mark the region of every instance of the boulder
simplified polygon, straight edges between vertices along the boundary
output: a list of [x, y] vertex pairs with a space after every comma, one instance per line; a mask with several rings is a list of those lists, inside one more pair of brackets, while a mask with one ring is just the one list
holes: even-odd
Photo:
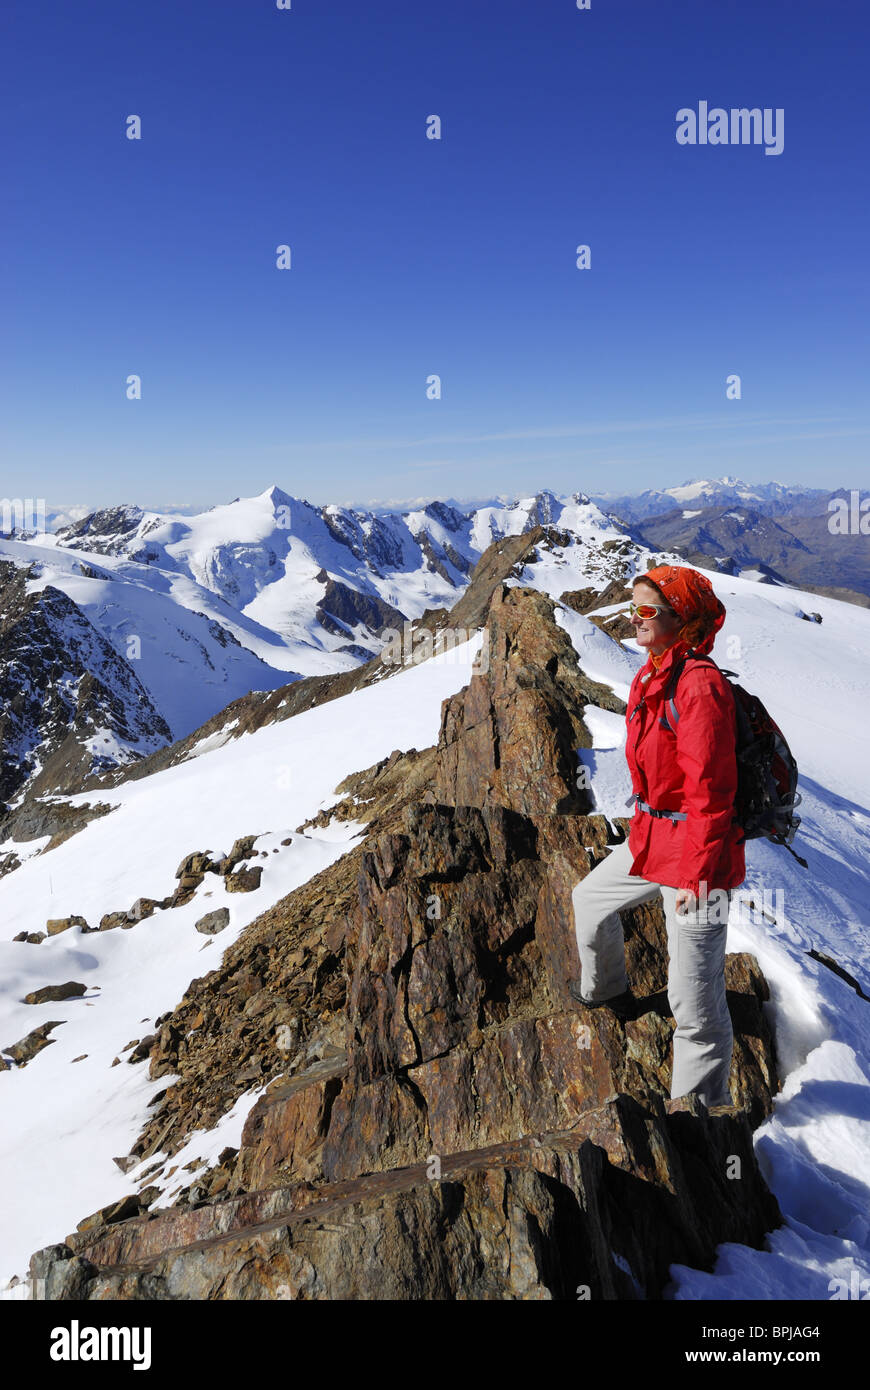
[[214, 935], [224, 930], [229, 924], [230, 916], [228, 907], [221, 907], [206, 914], [195, 923], [195, 929], [202, 934]]
[[117, 1222], [139, 1214], [141, 1207], [138, 1195], [130, 1194], [114, 1202], [85, 1218], [77, 1224], [77, 1231], [87, 1231]]
[[196, 851], [189, 854], [182, 860], [175, 873], [176, 879], [182, 879], [187, 875], [198, 875], [200, 879], [207, 869], [212, 866], [209, 851]]
[[127, 914], [130, 921], [134, 922], [138, 922], [152, 915], [158, 905], [157, 901], [146, 897], [139, 897], [134, 903]]
[[251, 856], [253, 852], [253, 847], [255, 840], [259, 837], [256, 835], [250, 835], [237, 838], [234, 842], [227, 858], [235, 863]]
[[50, 1021], [42, 1024], [16, 1043], [3, 1049], [6, 1055], [22, 1066], [28, 1064], [42, 1049], [55, 1041], [53, 1038], [48, 1037], [48, 1033], [58, 1026], [61, 1026], [63, 1021]]
[[80, 997], [86, 993], [87, 985], [78, 982], [70, 981], [65, 984], [46, 986], [29, 993], [24, 997], [23, 1003], [31, 1005], [40, 1004], [46, 1002], [57, 1002], [71, 998]]
[[77, 926], [84, 931], [89, 931], [87, 921], [82, 916], [72, 915], [68, 917], [59, 919], [49, 919], [46, 923], [46, 930], [48, 935], [52, 936]]
[[110, 930], [119, 927], [123, 928], [129, 926], [127, 911], [116, 911], [104, 914], [100, 922], [99, 930], [102, 931]]
[[225, 887], [228, 892], [248, 892], [253, 891], [259, 887], [262, 874], [262, 866], [255, 866], [248, 868], [239, 869], [225, 877]]
[[135, 1045], [127, 1059], [128, 1063], [134, 1064], [144, 1060], [148, 1057], [157, 1039], [157, 1035], [151, 1034], [143, 1038]]

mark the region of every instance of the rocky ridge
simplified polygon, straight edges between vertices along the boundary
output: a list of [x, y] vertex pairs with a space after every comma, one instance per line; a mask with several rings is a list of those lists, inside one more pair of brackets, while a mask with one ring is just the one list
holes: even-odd
[[[437, 746], [403, 752], [345, 780], [330, 815], [367, 821], [365, 840], [255, 921], [160, 1024], [148, 1054], [151, 1077], [173, 1076], [129, 1155], [117, 1161], [141, 1178], [140, 1194], [85, 1217], [64, 1243], [35, 1254], [30, 1270], [50, 1298], [660, 1298], [673, 1262], [711, 1269], [717, 1243], [731, 1240], [758, 1246], [781, 1218], [755, 1162], [751, 1131], [770, 1113], [778, 1084], [774, 1044], [763, 1008], [768, 988], [753, 956], [729, 955], [725, 976], [735, 1035], [730, 1085], [734, 1105], [708, 1111], [695, 1096], [669, 1100], [672, 1021], [666, 999], [666, 935], [660, 905], [646, 904], [622, 914], [632, 989], [642, 1002], [638, 1019], [625, 1025], [606, 1010], [578, 1010], [566, 987], [578, 973], [570, 890], [607, 850], [611, 831], [577, 784], [577, 747], [591, 744], [582, 711], [613, 694], [585, 677], [550, 600], [536, 591], [494, 583], [486, 616], [490, 664], [444, 705]], [[264, 1088], [248, 1114], [240, 1144], [192, 1179], [171, 1208], [158, 1206], [176, 1155], [196, 1128], [210, 1128], [251, 1087]]]

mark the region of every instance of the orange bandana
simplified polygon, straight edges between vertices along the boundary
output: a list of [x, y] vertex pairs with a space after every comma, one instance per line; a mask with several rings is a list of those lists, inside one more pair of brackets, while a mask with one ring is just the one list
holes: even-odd
[[693, 568], [682, 566], [665, 565], [655, 567], [640, 577], [650, 580], [659, 588], [670, 605], [685, 622], [707, 613], [714, 619], [714, 630], [694, 650], [703, 655], [708, 654], [713, 646], [715, 635], [723, 625], [726, 613], [724, 606], [714, 593], [710, 580]]

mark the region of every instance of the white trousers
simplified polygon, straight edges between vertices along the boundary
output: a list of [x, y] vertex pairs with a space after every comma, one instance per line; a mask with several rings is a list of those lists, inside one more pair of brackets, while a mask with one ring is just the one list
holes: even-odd
[[[676, 917], [676, 889], [629, 874], [633, 857], [627, 839], [609, 852], [573, 890], [572, 897], [583, 994], [593, 1000], [606, 1000], [628, 989], [625, 961], [624, 934], [617, 912], [662, 895], [667, 928], [669, 962], [667, 992], [676, 1027], [673, 1038], [672, 1099], [695, 1091], [707, 1106], [733, 1104], [728, 1084], [734, 1036], [726, 1000], [724, 966], [728, 913], [701, 911]], [[711, 925], [705, 917], [719, 921]]]

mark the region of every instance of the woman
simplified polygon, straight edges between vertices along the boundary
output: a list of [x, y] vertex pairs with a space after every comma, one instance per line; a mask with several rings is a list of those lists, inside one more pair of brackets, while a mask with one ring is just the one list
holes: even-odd
[[671, 1097], [696, 1092], [707, 1105], [730, 1105], [729, 1077], [733, 1038], [723, 975], [728, 911], [707, 910], [706, 897], [720, 900], [746, 879], [742, 832], [732, 817], [737, 784], [735, 704], [732, 691], [716, 665], [688, 658], [680, 676], [674, 709], [662, 699], [676, 660], [691, 653], [708, 654], [726, 613], [705, 576], [686, 566], [659, 566], [634, 580], [631, 619], [638, 644], [648, 652], [648, 660], [633, 679], [628, 700], [626, 753], [636, 805], [628, 839], [613, 849], [575, 888], [572, 895], [582, 983], [570, 982], [571, 995], [585, 1006], [608, 1005], [624, 1021], [635, 1016], [626, 974], [623, 932], [617, 911], [663, 896], [669, 951], [668, 996], [675, 1023]]

